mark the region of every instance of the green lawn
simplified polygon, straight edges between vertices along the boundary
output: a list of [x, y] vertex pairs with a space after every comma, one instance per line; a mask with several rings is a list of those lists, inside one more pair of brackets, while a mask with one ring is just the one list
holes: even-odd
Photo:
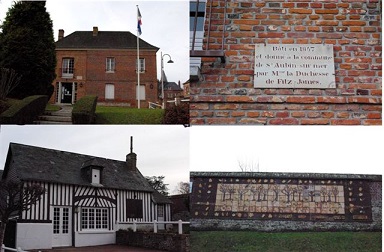
[[382, 251], [382, 232], [297, 232], [275, 233], [268, 233], [244, 231], [193, 231], [191, 234], [191, 252], [232, 252], [241, 251], [245, 252], [262, 251], [276, 251], [280, 252], [285, 251], [296, 251], [301, 252], [306, 251], [311, 252], [320, 251], [325, 252], [358, 251], [371, 252]]
[[143, 108], [139, 109], [135, 108], [120, 107], [100, 106], [96, 106], [96, 124], [161, 124], [164, 116], [164, 110], [160, 109], [151, 109]]
[[60, 110], [60, 106], [52, 104], [50, 104], [48, 103], [45, 110], [48, 111], [53, 112], [58, 111]]

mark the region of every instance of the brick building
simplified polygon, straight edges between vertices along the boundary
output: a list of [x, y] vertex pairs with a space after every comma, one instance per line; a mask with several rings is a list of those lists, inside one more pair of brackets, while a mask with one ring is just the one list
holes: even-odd
[[[190, 120], [191, 124], [255, 124], [274, 125], [278, 124], [303, 125], [382, 125], [382, 76], [381, 18], [380, 1], [303, 1], [252, 1], [202, 0], [193, 2], [200, 7], [191, 10], [190, 22], [197, 24], [194, 44], [198, 43], [200, 24], [204, 17], [204, 37], [201, 49], [197, 46], [189, 53], [193, 59], [201, 59], [200, 76], [196, 70], [191, 77], [191, 93]], [[334, 75], [333, 87], [298, 87], [288, 88], [282, 85], [278, 87], [259, 86], [261, 81], [255, 69], [258, 62], [262, 64], [265, 58], [259, 59], [254, 55], [260, 55], [256, 45], [270, 46], [276, 45], [281, 46], [291, 45], [297, 49], [301, 46], [328, 47], [333, 51], [331, 61], [323, 65], [329, 69], [323, 74]], [[290, 64], [289, 57], [295, 57], [287, 52], [281, 52], [286, 64]], [[314, 66], [312, 63], [307, 70], [312, 71]], [[196, 69], [195, 61], [191, 61], [191, 65]], [[319, 78], [314, 78], [313, 83], [319, 82]], [[201, 10], [200, 4], [205, 7], [205, 12]], [[289, 70], [289, 66], [285, 66], [284, 72]], [[296, 77], [295, 82], [301, 81]]]
[[[56, 43], [57, 66], [56, 71], [57, 76], [53, 83], [55, 90], [54, 95], [51, 99], [51, 103], [74, 103], [80, 98], [86, 95], [98, 95], [98, 101], [114, 103], [126, 103], [133, 107], [137, 107], [137, 37], [129, 32], [98, 31], [98, 27], [94, 27], [92, 31], [77, 31], [65, 37], [63, 29], [59, 31], [59, 37]], [[139, 45], [140, 49], [140, 93], [141, 107], [148, 107], [148, 101], [153, 102], [158, 101], [157, 90], [156, 53], [158, 48], [140, 39]]]

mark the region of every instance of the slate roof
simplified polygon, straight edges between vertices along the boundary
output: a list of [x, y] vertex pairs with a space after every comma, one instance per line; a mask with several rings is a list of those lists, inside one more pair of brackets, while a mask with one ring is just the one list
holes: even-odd
[[14, 172], [18, 178], [23, 180], [40, 181], [90, 186], [90, 182], [81, 177], [81, 168], [87, 165], [103, 166], [102, 179], [102, 183], [103, 187], [108, 188], [154, 192], [155, 190], [150, 186], [145, 178], [138, 169], [134, 171], [127, 169], [126, 162], [91, 156], [62, 151], [43, 148], [13, 143], [10, 143], [6, 164], [3, 175], [3, 180], [13, 168], [12, 176]]
[[183, 90], [177, 83], [173, 82], [166, 82], [168, 83], [164, 83], [164, 90], [182, 91]]
[[152, 195], [152, 200], [157, 204], [173, 204], [173, 202], [169, 199], [157, 191], [155, 189], [155, 191]]
[[[130, 32], [114, 31], [98, 31], [98, 36], [93, 36], [93, 31], [76, 31], [63, 38], [59, 40], [55, 43], [57, 49], [137, 49], [137, 37]], [[158, 50], [158, 48], [139, 38], [139, 45], [140, 49]]]

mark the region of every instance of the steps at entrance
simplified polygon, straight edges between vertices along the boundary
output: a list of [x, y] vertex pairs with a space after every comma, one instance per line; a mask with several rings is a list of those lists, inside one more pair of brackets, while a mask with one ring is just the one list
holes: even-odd
[[42, 121], [60, 122], [70, 122], [71, 124], [72, 120], [71, 117], [63, 116], [47, 115], [43, 115], [39, 117], [39, 120]]
[[72, 124], [72, 107], [70, 106], [62, 106], [60, 110], [55, 112], [49, 111], [44, 112], [43, 116], [39, 116], [39, 119], [34, 123], [37, 124]]

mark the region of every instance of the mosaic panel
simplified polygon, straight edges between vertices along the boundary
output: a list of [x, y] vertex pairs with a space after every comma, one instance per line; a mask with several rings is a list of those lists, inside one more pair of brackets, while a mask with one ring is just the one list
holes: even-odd
[[228, 178], [223, 179], [215, 178], [195, 178], [193, 183], [192, 202], [192, 215], [198, 218], [213, 218], [252, 219], [302, 220], [337, 221], [372, 221], [370, 190], [368, 183], [363, 181], [351, 180], [272, 179]]

